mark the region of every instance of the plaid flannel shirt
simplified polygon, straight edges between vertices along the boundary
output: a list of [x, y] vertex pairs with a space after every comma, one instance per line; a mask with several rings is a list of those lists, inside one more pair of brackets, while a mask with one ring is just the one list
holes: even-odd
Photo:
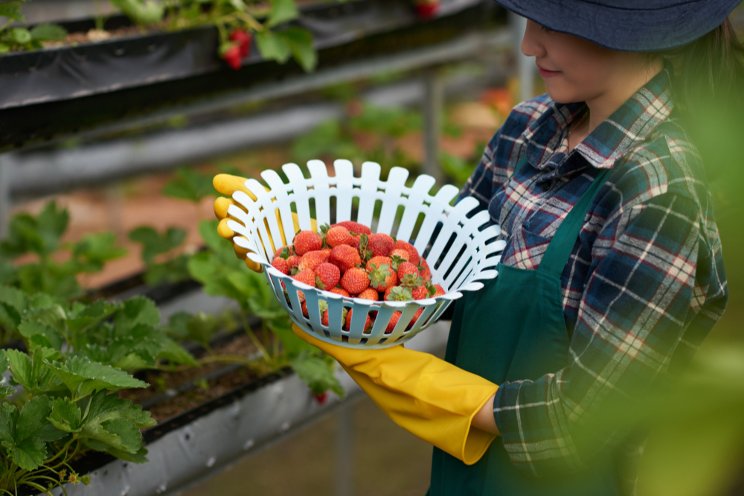
[[[544, 95], [518, 105], [490, 142], [479, 165], [460, 194], [473, 196], [490, 212], [492, 221], [500, 225], [507, 243], [501, 259], [503, 264], [528, 269], [537, 268], [555, 230], [600, 168], [613, 169], [595, 197], [561, 279], [564, 315], [571, 336], [568, 365], [535, 380], [520, 380], [501, 384], [494, 403], [494, 414], [505, 447], [514, 463], [537, 475], [554, 466], [582, 466], [582, 459], [571, 434], [576, 427], [595, 421], [605, 400], [630, 395], [633, 383], [652, 381], [669, 370], [671, 363], [686, 360], [724, 311], [727, 293], [719, 238], [699, 157], [679, 126], [674, 123], [668, 73], [663, 70], [567, 154], [567, 125], [587, 110], [583, 103], [559, 104]], [[513, 176], [515, 163], [524, 155], [528, 162]]]

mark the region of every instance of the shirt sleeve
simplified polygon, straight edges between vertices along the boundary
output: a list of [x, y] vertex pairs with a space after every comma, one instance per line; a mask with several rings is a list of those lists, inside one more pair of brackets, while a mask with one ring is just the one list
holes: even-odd
[[578, 430], [593, 425], [595, 438], [609, 444], [617, 434], [611, 425], [603, 425], [601, 420], [609, 405], [631, 401], [658, 376], [668, 370], [675, 356], [695, 346], [695, 336], [705, 335], [722, 313], [727, 298], [719, 245], [710, 243], [700, 222], [700, 206], [689, 198], [668, 192], [631, 207], [601, 231], [595, 243], [594, 264], [585, 286], [570, 344], [568, 366], [537, 379], [508, 382], [501, 385], [494, 402], [494, 414], [505, 448], [514, 464], [538, 476], [558, 467], [579, 468], [592, 453], [577, 444]]

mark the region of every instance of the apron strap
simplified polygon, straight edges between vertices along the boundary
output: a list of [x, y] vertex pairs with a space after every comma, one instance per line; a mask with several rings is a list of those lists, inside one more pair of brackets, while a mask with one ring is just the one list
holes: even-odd
[[553, 275], [560, 277], [565, 267], [583, 225], [585, 216], [597, 192], [602, 185], [610, 169], [602, 169], [576, 204], [572, 208], [566, 217], [561, 223], [546, 250], [538, 269]]

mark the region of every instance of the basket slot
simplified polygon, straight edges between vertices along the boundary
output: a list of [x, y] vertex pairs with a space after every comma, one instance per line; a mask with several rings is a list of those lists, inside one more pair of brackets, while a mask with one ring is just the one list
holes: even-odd
[[[460, 236], [463, 241], [461, 245], [466, 252], [468, 246], [473, 247], [468, 256], [462, 256], [463, 249], [456, 255], [455, 262], [448, 275], [446, 276], [448, 287], [458, 287], [467, 283], [473, 273], [473, 269], [479, 266], [484, 257], [482, 249], [486, 241], [481, 235], [481, 231], [475, 230], [475, 232], [469, 232]], [[490, 220], [490, 214], [485, 210], [481, 210], [470, 219], [470, 225], [476, 229], [480, 226], [486, 225]], [[453, 248], [448, 255], [452, 255]], [[470, 263], [472, 259], [475, 263]]]
[[326, 301], [328, 305], [328, 326], [325, 334], [333, 338], [340, 340], [342, 335], [341, 331], [344, 321], [344, 301], [340, 298], [327, 297]]
[[268, 224], [271, 235], [271, 242], [274, 252], [278, 249], [279, 245], [287, 245], [293, 238], [295, 231], [295, 220], [293, 217], [285, 187], [285, 183], [276, 171], [270, 169], [262, 172], [261, 176], [267, 184], [273, 194], [273, 198], [267, 198], [262, 204], [262, 211], [272, 210], [276, 210], [276, 214], [273, 221], [267, 211], [264, 222]]
[[441, 229], [442, 223], [441, 218], [447, 216], [452, 209], [450, 203], [460, 191], [452, 185], [445, 185], [439, 189], [433, 198], [426, 212], [426, 217], [417, 234], [415, 241], [411, 241], [418, 251], [424, 255], [428, 261], [431, 251], [430, 246], [434, 240], [432, 238], [437, 229]]
[[[259, 206], [259, 211], [256, 218], [251, 218], [249, 214], [237, 205], [233, 205], [228, 209], [228, 213], [231, 217], [240, 221], [239, 223], [228, 221], [228, 226], [236, 232], [242, 235], [251, 245], [250, 250], [264, 258], [267, 263], [273, 258], [274, 251], [271, 250], [271, 242], [267, 245], [262, 241], [271, 239], [271, 235], [267, 231], [267, 223], [263, 217], [265, 210], [261, 207], [266, 195], [260, 198], [255, 202], [245, 193], [241, 191], [234, 192], [233, 198], [237, 203], [244, 206], [249, 211], [255, 211], [257, 206]], [[253, 229], [248, 228], [247, 226], [253, 226]]]
[[357, 213], [357, 221], [368, 226], [372, 226], [375, 208], [375, 203], [377, 199], [377, 185], [380, 181], [381, 166], [375, 162], [367, 161], [362, 164], [359, 197], [359, 203]]
[[330, 180], [325, 163], [319, 160], [312, 160], [307, 163], [313, 183], [313, 189], [311, 193], [314, 197], [314, 209], [311, 207], [318, 226], [326, 224], [331, 224], [330, 203]]
[[382, 207], [376, 228], [376, 232], [384, 232], [394, 236], [396, 227], [395, 222], [398, 208], [401, 204], [402, 198], [408, 194], [404, 192], [405, 188], [405, 182], [409, 174], [408, 170], [400, 167], [393, 167], [390, 171], [386, 182], [382, 186], [385, 195], [386, 201], [382, 202]]
[[416, 178], [414, 183], [408, 191], [408, 197], [403, 214], [396, 233], [397, 239], [409, 240], [413, 239], [412, 233], [417, 224], [422, 213], [429, 209], [429, 202], [431, 197], [429, 193], [436, 181], [434, 177], [427, 175], [421, 175]]
[[[459, 251], [463, 243], [462, 241], [450, 247], [448, 246], [453, 243], [452, 237], [455, 235], [455, 229], [462, 229], [462, 225], [456, 219], [466, 218], [468, 213], [474, 208], [478, 206], [478, 201], [471, 197], [465, 197], [454, 206], [451, 213], [445, 219], [427, 258], [430, 264], [434, 262], [433, 268], [440, 269], [440, 265], [445, 264], [440, 258], [444, 249], [449, 247], [450, 254], [454, 250]], [[444, 257], [450, 264], [451, 258], [445, 252]]]
[[353, 164], [348, 160], [338, 159], [333, 162], [335, 173], [335, 182], [337, 191], [336, 200], [336, 222], [348, 220], [351, 220], [352, 208], [352, 188], [354, 184], [354, 175]]
[[[288, 183], [291, 185], [294, 194], [290, 194], [288, 198], [294, 205], [297, 213], [298, 225], [294, 226], [299, 230], [307, 230], [311, 229], [310, 195], [306, 185], [306, 179], [298, 165], [293, 163], [287, 163], [282, 168], [288, 179]], [[293, 239], [294, 233], [293, 234], [290, 239]]]

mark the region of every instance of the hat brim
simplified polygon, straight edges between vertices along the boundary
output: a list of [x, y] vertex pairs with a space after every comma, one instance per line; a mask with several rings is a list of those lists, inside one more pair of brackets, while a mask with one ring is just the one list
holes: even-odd
[[552, 30], [576, 35], [611, 49], [627, 51], [658, 51], [678, 47], [691, 42], [720, 26], [742, 0], [694, 0], [663, 8], [621, 8], [609, 6], [586, 0], [495, 0], [501, 5], [517, 14], [532, 20]]

